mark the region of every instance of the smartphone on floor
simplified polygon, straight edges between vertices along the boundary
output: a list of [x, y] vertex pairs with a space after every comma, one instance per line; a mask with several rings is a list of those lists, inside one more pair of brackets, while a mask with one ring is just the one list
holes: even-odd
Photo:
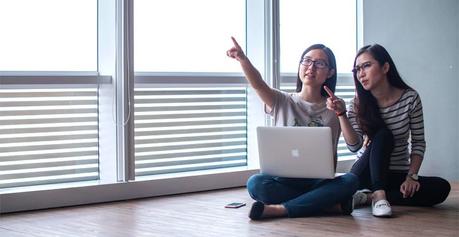
[[236, 202], [232, 202], [234, 203], [230, 203], [226, 205], [225, 204], [225, 208], [238, 208], [242, 207], [246, 205], [246, 203]]

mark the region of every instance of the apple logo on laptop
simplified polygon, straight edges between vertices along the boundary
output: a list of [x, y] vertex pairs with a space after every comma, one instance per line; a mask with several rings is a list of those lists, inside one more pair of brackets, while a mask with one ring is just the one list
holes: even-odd
[[297, 149], [292, 149], [291, 152], [292, 157], [297, 158], [299, 157], [299, 150]]

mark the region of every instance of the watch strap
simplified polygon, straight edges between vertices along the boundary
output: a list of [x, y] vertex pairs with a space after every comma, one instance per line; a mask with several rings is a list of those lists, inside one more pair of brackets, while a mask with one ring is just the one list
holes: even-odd
[[416, 181], [420, 180], [419, 179], [419, 178], [418, 174], [414, 173], [409, 174], [411, 173], [409, 173], [407, 176], [413, 180]]

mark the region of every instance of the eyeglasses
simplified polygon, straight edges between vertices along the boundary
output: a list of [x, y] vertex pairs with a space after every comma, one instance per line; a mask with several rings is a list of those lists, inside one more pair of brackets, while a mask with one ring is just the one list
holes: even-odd
[[365, 71], [366, 71], [372, 66], [373, 62], [366, 62], [356, 66], [355, 67], [352, 71], [355, 75], [356, 74], [360, 73], [362, 69]]
[[308, 67], [312, 65], [317, 68], [320, 69], [322, 69], [328, 67], [328, 64], [323, 60], [313, 60], [309, 58], [303, 58], [300, 63], [303, 65]]

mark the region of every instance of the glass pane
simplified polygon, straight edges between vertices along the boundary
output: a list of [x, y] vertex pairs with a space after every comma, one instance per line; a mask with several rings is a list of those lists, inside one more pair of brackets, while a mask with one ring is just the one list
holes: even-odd
[[147, 0], [136, 0], [134, 5], [134, 28], [135, 54], [134, 59], [135, 71], [166, 72], [240, 72], [240, 67], [229, 59], [224, 52], [232, 46], [230, 37], [235, 36], [242, 44], [245, 39], [245, 0], [196, 0], [192, 1], [186, 0], [153, 1]]
[[21, 85], [17, 88], [0, 89], [0, 190], [4, 188], [95, 180], [99, 180], [99, 165], [98, 102], [97, 87], [69, 88], [37, 88], [33, 85]]
[[157, 87], [146, 85], [135, 88], [135, 172], [137, 177], [143, 176], [215, 169], [247, 166], [247, 89], [244, 85], [232, 87], [223, 86], [218, 84], [208, 87], [184, 85]]
[[298, 69], [299, 59], [303, 51], [312, 44], [321, 43], [331, 48], [336, 57], [337, 63], [337, 68], [339, 73], [350, 73], [356, 51], [356, 0], [284, 0], [280, 2], [280, 29], [281, 73], [296, 73]]
[[17, 0], [11, 1], [5, 0], [0, 0], [0, 31], [2, 35], [0, 39], [0, 71], [97, 71], [97, 0], [91, 0]]

